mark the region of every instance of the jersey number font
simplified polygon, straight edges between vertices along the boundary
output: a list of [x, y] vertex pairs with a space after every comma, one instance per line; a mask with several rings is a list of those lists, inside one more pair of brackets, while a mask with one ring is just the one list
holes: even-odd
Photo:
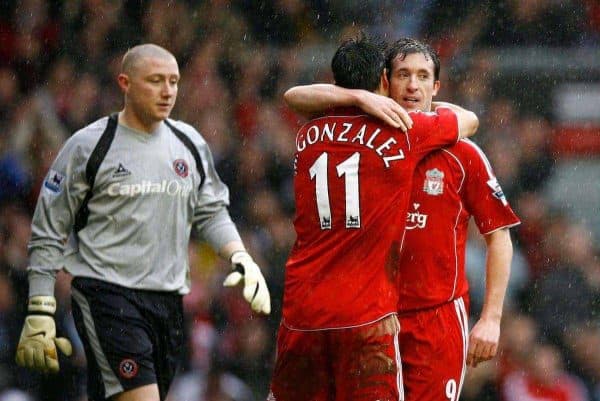
[[[337, 176], [345, 178], [345, 224], [346, 228], [360, 228], [359, 176], [358, 172], [359, 168], [360, 153], [356, 152], [347, 159], [336, 166]], [[319, 214], [320, 226], [322, 230], [328, 229], [332, 229], [332, 221], [329, 194], [328, 176], [327, 172], [328, 166], [328, 153], [324, 151], [315, 161], [309, 170], [311, 180], [315, 180], [317, 209]]]

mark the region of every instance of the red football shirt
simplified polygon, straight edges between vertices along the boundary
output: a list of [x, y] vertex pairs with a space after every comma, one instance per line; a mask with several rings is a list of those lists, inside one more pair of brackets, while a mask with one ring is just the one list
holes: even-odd
[[398, 274], [400, 294], [399, 311], [406, 311], [427, 308], [447, 302], [467, 294], [468, 286], [465, 270], [465, 249], [469, 219], [472, 215], [480, 232], [485, 235], [502, 228], [514, 226], [520, 223], [507, 201], [486, 157], [479, 147], [468, 139], [463, 139], [453, 146], [431, 153], [418, 164], [414, 177], [411, 198], [406, 219], [406, 229]]
[[296, 207], [295, 227], [297, 238], [286, 265], [283, 316], [284, 324], [293, 329], [312, 330], [355, 326], [371, 322], [396, 311], [398, 293], [394, 271], [398, 261], [400, 244], [415, 166], [428, 152], [445, 145], [456, 143], [458, 135], [457, 118], [450, 109], [438, 109], [436, 113], [412, 113], [414, 125], [407, 135], [370, 117], [351, 111], [344, 114], [339, 111], [307, 123], [299, 131], [296, 138], [295, 175], [294, 179]]

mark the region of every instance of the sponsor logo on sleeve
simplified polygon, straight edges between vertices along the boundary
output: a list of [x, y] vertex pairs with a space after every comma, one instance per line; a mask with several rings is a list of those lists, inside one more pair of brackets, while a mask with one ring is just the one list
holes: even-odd
[[44, 182], [43, 186], [48, 190], [53, 193], [58, 194], [62, 191], [63, 183], [65, 176], [60, 173], [56, 171], [51, 169], [48, 174]]
[[444, 184], [444, 173], [436, 168], [426, 171], [426, 176], [423, 187], [423, 191], [429, 195], [436, 196], [443, 194]]
[[492, 189], [492, 192], [493, 196], [500, 200], [505, 207], [508, 203], [501, 187], [496, 177], [494, 177], [487, 181], [487, 185]]

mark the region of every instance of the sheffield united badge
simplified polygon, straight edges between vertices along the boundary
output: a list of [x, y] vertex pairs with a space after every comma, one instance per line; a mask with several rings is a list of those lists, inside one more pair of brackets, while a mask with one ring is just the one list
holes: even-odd
[[119, 365], [119, 373], [121, 377], [128, 379], [130, 379], [136, 376], [138, 371], [138, 366], [136, 362], [132, 359], [127, 359], [122, 360]]
[[173, 167], [177, 175], [178, 175], [183, 178], [185, 178], [188, 176], [189, 170], [188, 166], [185, 160], [181, 159], [178, 159], [173, 162]]

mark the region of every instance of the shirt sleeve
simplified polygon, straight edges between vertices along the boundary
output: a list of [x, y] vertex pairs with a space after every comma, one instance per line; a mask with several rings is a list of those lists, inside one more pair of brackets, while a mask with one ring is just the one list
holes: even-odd
[[487, 158], [483, 152], [476, 144], [469, 140], [463, 140], [468, 156], [469, 163], [466, 163], [466, 178], [462, 190], [464, 193], [465, 206], [468, 212], [472, 214], [479, 230], [484, 235], [489, 234], [499, 229], [510, 227], [520, 224], [520, 221], [510, 206], [495, 175]]
[[32, 233], [28, 248], [30, 263], [28, 270], [29, 296], [44, 295], [54, 295], [55, 273], [63, 267], [63, 255], [67, 238], [71, 234], [75, 217], [89, 187], [85, 179], [85, 170], [87, 158], [76, 134], [66, 142], [53, 163], [44, 180], [40, 192], [32, 221]]
[[229, 192], [228, 188], [221, 180], [215, 168], [213, 158], [208, 145], [204, 141], [197, 146], [203, 164], [205, 175], [205, 180], [203, 184], [199, 189], [198, 200], [194, 207], [193, 224], [197, 234], [203, 239], [217, 252], [226, 244], [233, 241], [241, 241], [238, 231], [230, 216], [227, 208], [229, 205]]
[[411, 112], [410, 115], [413, 120], [413, 127], [407, 134], [410, 150], [422, 157], [434, 150], [447, 146], [455, 144], [459, 138], [457, 115], [448, 108], [438, 107], [435, 112]]

